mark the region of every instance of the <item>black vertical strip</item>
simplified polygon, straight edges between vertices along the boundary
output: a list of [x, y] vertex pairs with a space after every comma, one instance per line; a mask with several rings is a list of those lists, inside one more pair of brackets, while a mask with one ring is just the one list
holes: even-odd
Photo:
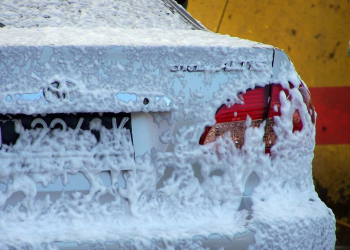
[[265, 86], [265, 107], [263, 115], [263, 120], [267, 120], [269, 112], [269, 108], [271, 100], [271, 93], [272, 89], [271, 84], [269, 84]]
[[[264, 119], [267, 120], [270, 110], [269, 109], [269, 108], [272, 97], [271, 95], [272, 93], [272, 87], [270, 82], [269, 84], [264, 87], [267, 88], [268, 88], [267, 93], [268, 93], [265, 104], [265, 110]], [[275, 60], [275, 49], [273, 49], [273, 53], [272, 66], [272, 71], [274, 66]], [[272, 75], [271, 77], [273, 77], [273, 72]]]
[[272, 67], [274, 67], [275, 55], [275, 49], [273, 49], [273, 56], [272, 63]]
[[2, 147], [2, 132], [1, 127], [2, 123], [0, 120], [0, 150]]

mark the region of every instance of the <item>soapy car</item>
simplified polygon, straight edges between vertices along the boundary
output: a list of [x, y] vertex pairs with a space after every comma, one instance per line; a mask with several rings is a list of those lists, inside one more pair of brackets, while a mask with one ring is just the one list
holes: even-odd
[[272, 46], [210, 32], [172, 0], [84, 1], [17, 1], [3, 0], [0, 11], [0, 249], [278, 249], [333, 249], [335, 242], [335, 220], [333, 214], [318, 197], [313, 185], [312, 170], [316, 115], [310, 93], [284, 52]]

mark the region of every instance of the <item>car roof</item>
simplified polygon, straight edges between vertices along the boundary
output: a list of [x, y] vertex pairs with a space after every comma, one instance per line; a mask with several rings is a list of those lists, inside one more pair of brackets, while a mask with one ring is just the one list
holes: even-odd
[[170, 30], [177, 29], [185, 30], [194, 29], [206, 29], [195, 20], [181, 7], [172, 0], [88, 0], [2, 0], [0, 6], [0, 27], [13, 28], [33, 28], [56, 27], [95, 28], [101, 27], [108, 28], [142, 29], [157, 28]]
[[267, 47], [255, 42], [224, 36], [210, 32], [199, 32], [208, 30], [196, 20], [184, 9], [173, 0], [0, 0], [0, 46], [9, 46], [82, 45], [102, 45], [130, 45], [157, 46], [190, 46], [215, 47], [219, 46], [236, 47]]

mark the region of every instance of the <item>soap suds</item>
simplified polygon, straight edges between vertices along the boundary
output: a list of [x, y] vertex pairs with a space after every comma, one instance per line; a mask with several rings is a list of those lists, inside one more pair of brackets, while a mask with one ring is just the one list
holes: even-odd
[[[73, 12], [62, 28], [58, 28], [61, 18], [47, 26], [40, 16], [31, 21], [27, 15], [13, 19], [9, 1], [2, 1], [0, 13], [6, 13], [1, 22], [13, 28], [0, 28], [0, 114], [42, 114], [106, 112], [120, 113], [151, 112], [155, 123], [167, 122], [177, 128], [158, 135], [161, 142], [169, 144], [167, 151], [153, 149], [134, 159], [134, 151], [130, 131], [115, 122], [114, 129], [105, 129], [97, 119], [90, 123], [90, 129], [100, 131], [102, 137], [98, 142], [90, 130], [66, 128], [56, 120], [60, 129], [53, 130], [38, 119], [38, 127], [30, 132], [17, 123], [16, 129], [20, 136], [15, 145], [2, 144], [0, 151], [0, 248], [56, 249], [52, 242], [72, 242], [96, 244], [107, 241], [118, 242], [122, 247], [133, 246], [137, 249], [157, 249], [154, 242], [161, 242], [165, 249], [173, 249], [179, 244], [185, 249], [201, 249], [200, 243], [191, 241], [194, 235], [207, 237], [214, 232], [231, 238], [248, 229], [253, 232], [255, 242], [249, 249], [269, 249], [279, 247], [291, 249], [333, 249], [335, 240], [334, 216], [315, 193], [312, 177], [312, 161], [315, 142], [315, 126], [297, 88], [290, 89], [290, 82], [297, 87], [301, 81], [292, 66], [281, 65], [278, 81], [292, 95], [290, 100], [281, 92], [281, 117], [275, 117], [274, 133], [278, 136], [270, 155], [266, 154], [263, 140], [265, 121], [255, 128], [250, 127], [247, 119], [243, 148], [239, 150], [227, 135], [209, 144], [199, 146], [199, 140], [206, 126], [214, 125], [216, 111], [224, 103], [243, 103], [238, 96], [248, 90], [271, 83], [273, 47], [239, 39], [201, 31], [171, 30], [160, 30], [156, 19], [136, 22], [136, 26], [99, 28], [79, 25], [87, 19], [76, 19]], [[48, 196], [38, 199], [38, 184], [49, 188], [60, 176], [64, 185], [68, 184], [69, 175], [82, 174], [90, 185], [89, 191], [62, 192], [55, 200]], [[238, 211], [248, 178], [254, 171], [260, 180], [250, 197], [253, 203], [251, 216], [246, 210]], [[293, 132], [292, 118], [295, 110], [299, 111], [303, 126], [303, 130]], [[45, 7], [38, 1], [33, 1], [33, 7], [45, 8], [42, 13], [55, 13], [55, 1]], [[81, 18], [90, 13], [84, 7], [85, 1], [73, 2], [74, 11], [83, 8]], [[16, 193], [22, 193], [25, 198], [12, 206], [6, 203]], [[99, 176], [106, 171], [111, 175], [110, 185], [106, 186]], [[233, 65], [259, 65], [259, 67], [227, 68], [228, 60]], [[104, 26], [104, 18], [95, 13], [97, 26]], [[32, 26], [37, 20], [42, 28], [26, 29], [17, 28]], [[104, 204], [99, 201], [106, 195], [113, 198]], [[102, 1], [96, 8], [106, 8], [108, 1]], [[173, 169], [169, 177], [163, 178], [167, 168]], [[201, 179], [196, 176], [193, 165], [199, 168]], [[38, 94], [39, 98], [23, 98], [29, 94]], [[119, 185], [121, 175], [125, 180], [125, 185]], [[140, 9], [135, 7], [135, 19]], [[12, 8], [21, 8], [19, 2]], [[142, 30], [144, 24], [151, 30]], [[220, 171], [220, 175], [212, 175], [216, 171]], [[194, 66], [201, 70], [193, 71]]]

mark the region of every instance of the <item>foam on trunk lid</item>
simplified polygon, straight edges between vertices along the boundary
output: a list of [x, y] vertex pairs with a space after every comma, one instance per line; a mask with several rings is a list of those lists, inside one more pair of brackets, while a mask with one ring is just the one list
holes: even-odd
[[[68, 133], [58, 133], [50, 142], [51, 150], [47, 151], [45, 160], [25, 155], [17, 147], [29, 145], [31, 150], [41, 153], [41, 144], [31, 144], [36, 137], [22, 130], [18, 145], [2, 146], [0, 168], [0, 203], [2, 207], [13, 193], [22, 192], [24, 200], [0, 210], [0, 247], [52, 248], [51, 242], [72, 242], [96, 244], [100, 242], [117, 241], [122, 247], [134, 246], [138, 249], [155, 247], [154, 242], [161, 242], [165, 249], [173, 249], [181, 242], [183, 248], [200, 247], [199, 242], [191, 242], [194, 235], [208, 237], [212, 232], [231, 238], [248, 230], [254, 233], [255, 242], [249, 249], [270, 249], [282, 246], [289, 249], [320, 248], [333, 249], [335, 240], [333, 214], [320, 200], [314, 190], [311, 164], [315, 142], [315, 128], [299, 91], [290, 89], [289, 82], [298, 86], [300, 80], [292, 65], [288, 67], [281, 63], [277, 77], [272, 71], [273, 48], [254, 43], [208, 33], [201, 33], [181, 39], [176, 37], [185, 31], [164, 32], [140, 31], [141, 35], [134, 31], [102, 30], [100, 40], [97, 31], [77, 30], [71, 45], [64, 42], [64, 35], [57, 39], [59, 45], [39, 44], [9, 44], [11, 39], [18, 41], [17, 37], [6, 36], [0, 43], [1, 73], [0, 109], [3, 114], [31, 114], [86, 112], [169, 112], [171, 117], [153, 118], [157, 124], [166, 119], [175, 128], [157, 136], [161, 142], [171, 145], [168, 151], [150, 150], [134, 159], [129, 130], [120, 129], [111, 135], [121, 145], [115, 144], [117, 148], [101, 146], [93, 155], [108, 151], [111, 155], [120, 152], [117, 163], [107, 156], [102, 163], [98, 158], [84, 158], [80, 161], [73, 155], [63, 160], [52, 163], [63, 145], [71, 146], [73, 131], [68, 128]], [[199, 145], [199, 139], [205, 128], [215, 123], [215, 112], [223, 104], [231, 105], [239, 101], [238, 95], [248, 89], [269, 84], [273, 73], [275, 82], [290, 90], [291, 101], [281, 92], [281, 116], [275, 118], [274, 130], [277, 138], [270, 155], [266, 154], [263, 139], [265, 122], [253, 129], [248, 118], [242, 149], [237, 149], [228, 135], [206, 145]], [[35, 200], [40, 182], [43, 186], [51, 185], [61, 176], [63, 185], [69, 185], [69, 175], [83, 174], [90, 186], [89, 193], [80, 195], [64, 193], [54, 201], [47, 197]], [[247, 181], [254, 171], [260, 182], [250, 194], [252, 204], [250, 217], [248, 211], [240, 208]], [[227, 61], [234, 61], [230, 65], [238, 65], [243, 62], [259, 62], [263, 67], [256, 69], [241, 68], [228, 70]], [[42, 89], [46, 97], [32, 101], [16, 98], [16, 94], [37, 93]], [[298, 109], [303, 125], [303, 130], [293, 132], [292, 115]], [[85, 143], [92, 138], [84, 135], [76, 144], [82, 152], [90, 152]], [[112, 185], [106, 186], [100, 177], [103, 171], [109, 171]], [[133, 97], [127, 101], [118, 99], [118, 93], [128, 93]], [[112, 201], [101, 204], [100, 197], [107, 194], [113, 197]], [[115, 185], [122, 169], [125, 186]], [[90, 38], [84, 32], [99, 41], [98, 45], [84, 44]], [[166, 168], [173, 169], [168, 178], [163, 178]], [[5, 158], [12, 150], [17, 158]], [[62, 84], [57, 88], [51, 84], [57, 81]], [[48, 30], [42, 30], [46, 34], [53, 34]], [[107, 31], [115, 35], [107, 37]], [[193, 71], [194, 66], [201, 70]]]

